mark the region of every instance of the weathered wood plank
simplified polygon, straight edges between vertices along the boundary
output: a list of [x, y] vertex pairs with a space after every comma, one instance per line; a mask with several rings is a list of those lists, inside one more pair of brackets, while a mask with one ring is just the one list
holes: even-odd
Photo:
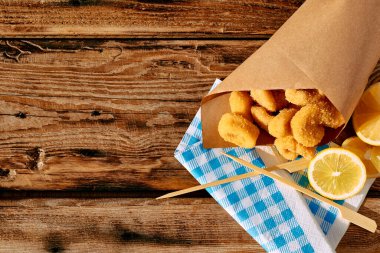
[[[2, 223], [0, 227], [0, 251], [16, 252], [88, 252], [95, 249], [99, 252], [145, 252], [149, 251], [162, 252], [172, 251], [213, 252], [264, 252], [258, 244], [212, 199], [173, 199], [162, 201], [149, 199], [43, 199], [0, 200], [0, 219]], [[372, 234], [352, 225], [349, 229], [338, 248], [338, 252], [378, 252], [380, 248], [380, 236], [379, 232]], [[380, 207], [378, 199], [368, 199], [365, 203], [360, 212], [380, 222], [379, 211]]]
[[295, 0], [289, 1], [281, 0], [219, 1], [211, 0], [193, 1], [189, 0], [173, 1], [152, 1], [92, 0], [47, 0], [43, 1], [31, 0], [0, 0], [0, 37], [5, 38], [43, 38], [50, 37], [61, 38], [65, 37], [76, 38], [136, 38], [140, 37], [151, 38], [267, 38], [279, 28], [303, 2], [303, 0]]
[[[264, 41], [64, 41], [35, 41], [43, 50], [27, 42], [13, 41], [1, 43], [0, 51], [16, 54], [15, 46], [32, 53], [21, 56], [19, 61], [2, 56], [0, 67], [0, 167], [4, 169], [16, 169], [17, 176], [8, 182], [0, 182], [0, 187], [4, 189], [55, 190], [133, 190], [137, 191], [158, 190], [173, 190], [191, 186], [196, 183], [173, 157], [173, 153], [199, 106], [200, 100], [217, 77], [224, 77], [261, 45]], [[39, 159], [37, 147], [44, 151], [44, 157]], [[39, 171], [38, 160], [42, 166]]]
[[[14, 55], [18, 51], [10, 46], [15, 46], [31, 53], [22, 56], [18, 61], [2, 56], [0, 65], [0, 166], [2, 170], [0, 189], [37, 190], [98, 190], [147, 191], [154, 190], [171, 191], [195, 185], [195, 181], [173, 157], [173, 153], [199, 106], [200, 99], [207, 92], [215, 78], [224, 77], [260, 46], [264, 41], [211, 41], [207, 40], [197, 41], [160, 40], [156, 41], [121, 41], [75, 40], [49, 41], [41, 40], [32, 42], [42, 46], [43, 50], [27, 42], [13, 41], [0, 43], [0, 50]], [[16, 177], [8, 178], [7, 171], [16, 169]], [[379, 67], [373, 76], [377, 78], [380, 72]], [[44, 152], [39, 156], [38, 148]], [[374, 189], [380, 189], [377, 182]]]

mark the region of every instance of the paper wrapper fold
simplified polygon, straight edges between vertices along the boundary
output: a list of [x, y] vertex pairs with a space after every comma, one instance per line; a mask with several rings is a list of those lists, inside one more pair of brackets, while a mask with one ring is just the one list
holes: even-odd
[[[369, 77], [380, 57], [380, 0], [307, 0], [275, 34], [260, 48], [227, 77], [221, 84], [202, 100], [202, 116], [203, 140], [205, 148], [231, 146], [231, 143], [226, 142], [219, 136], [217, 128], [220, 117], [225, 113], [230, 111], [228, 102], [229, 92], [238, 90], [265, 89], [305, 89], [316, 88], [322, 90], [329, 99], [342, 114], [347, 122], [352, 114], [366, 86]], [[273, 143], [273, 139], [262, 130], [257, 144], [268, 144]]]

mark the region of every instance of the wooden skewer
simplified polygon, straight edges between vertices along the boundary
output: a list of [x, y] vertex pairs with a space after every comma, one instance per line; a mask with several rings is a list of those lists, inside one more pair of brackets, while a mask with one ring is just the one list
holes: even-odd
[[[255, 172], [250, 172], [244, 174], [235, 176], [205, 184], [196, 186], [181, 190], [169, 193], [164, 195], [157, 198], [155, 199], [160, 199], [169, 198], [177, 196], [196, 191], [204, 189], [222, 184], [228, 183], [246, 178], [253, 177], [259, 175], [259, 173]], [[303, 158], [303, 159], [298, 160], [277, 165], [267, 168], [266, 169], [267, 171], [271, 171], [280, 169], [284, 169], [291, 173], [305, 169], [306, 169], [310, 161]]]
[[344, 206], [338, 204], [329, 199], [323, 197], [307, 189], [300, 186], [294, 182], [281, 177], [268, 171], [267, 171], [247, 162], [247, 161], [241, 159], [222, 152], [222, 154], [230, 158], [236, 162], [247, 167], [252, 169], [259, 173], [269, 177], [287, 185], [298, 191], [318, 200], [328, 204], [338, 209], [340, 212], [343, 218], [369, 231], [373, 233], [376, 231], [377, 225], [375, 221], [348, 208]]

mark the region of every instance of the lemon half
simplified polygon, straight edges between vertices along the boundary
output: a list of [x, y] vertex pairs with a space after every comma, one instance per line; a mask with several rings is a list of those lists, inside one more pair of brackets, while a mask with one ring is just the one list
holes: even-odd
[[353, 125], [356, 133], [359, 138], [366, 143], [372, 145], [376, 146], [380, 146], [380, 83], [377, 83], [370, 86], [364, 93], [361, 98], [359, 103], [354, 112], [353, 117]]
[[358, 193], [364, 186], [366, 179], [366, 170], [365, 166], [359, 157], [352, 152], [342, 148], [329, 148], [319, 153], [311, 160], [308, 171], [309, 182], [316, 192], [328, 198], [336, 200], [340, 200], [348, 198]]

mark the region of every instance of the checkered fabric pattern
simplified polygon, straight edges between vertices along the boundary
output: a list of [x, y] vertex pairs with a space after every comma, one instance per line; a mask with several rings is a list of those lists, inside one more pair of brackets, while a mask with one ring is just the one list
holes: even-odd
[[[274, 181], [270, 178], [263, 176], [257, 176], [206, 189], [217, 202], [268, 252], [332, 252], [348, 227], [348, 223], [338, 216], [338, 210], [319, 201], [305, 196], [306, 202], [293, 204], [286, 200], [295, 196], [285, 196]], [[266, 167], [255, 149], [232, 148], [218, 149], [204, 149], [202, 141], [202, 132], [200, 112], [199, 110], [174, 153], [175, 157], [194, 177], [201, 184], [223, 179], [252, 171], [220, 154], [222, 151], [250, 162], [259, 167]], [[300, 225], [300, 217], [304, 218], [303, 214], [298, 214], [298, 221], [295, 217], [298, 208], [294, 205], [307, 205], [303, 211], [310, 211], [310, 218], [316, 221], [303, 221], [303, 224], [310, 224], [311, 228]], [[300, 185], [311, 189], [305, 171], [291, 174], [291, 178]], [[312, 243], [310, 232], [317, 234], [320, 230], [320, 238]], [[335, 223], [340, 223], [333, 229], [338, 235], [329, 234]], [[220, 82], [220, 80], [214, 83], [213, 89]], [[360, 206], [361, 202], [356, 200], [356, 206]], [[328, 147], [324, 146], [319, 149]]]

